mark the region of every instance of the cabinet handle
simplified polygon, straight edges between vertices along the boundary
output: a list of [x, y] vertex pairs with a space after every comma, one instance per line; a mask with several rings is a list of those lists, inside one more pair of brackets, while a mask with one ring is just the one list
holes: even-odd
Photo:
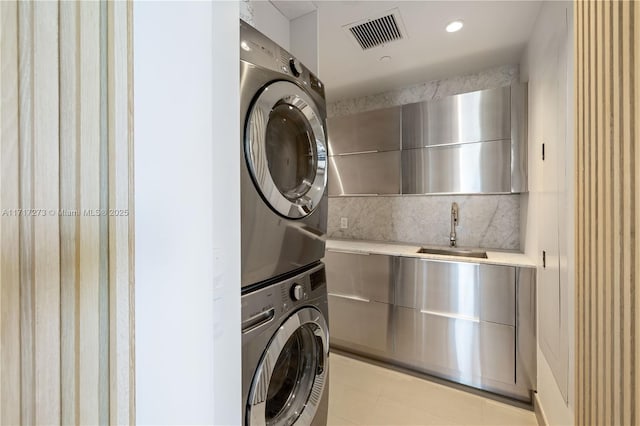
[[479, 323], [480, 322], [479, 318], [475, 317], [473, 317], [457, 314], [452, 314], [433, 311], [427, 310], [420, 310], [421, 313], [431, 315], [449, 318], [454, 319], [458, 319], [475, 322], [475, 323]]
[[335, 249], [326, 249], [327, 252], [331, 252], [348, 254], [352, 254], [369, 256], [371, 254], [367, 252], [364, 252], [354, 251]]
[[360, 151], [344, 153], [336, 154], [336, 156], [346, 156], [362, 154], [378, 153], [380, 151], [378, 150], [368, 150], [364, 151]]
[[353, 296], [338, 294], [333, 293], [329, 292], [328, 295], [340, 298], [357, 301], [369, 303], [370, 301], [369, 299], [363, 298], [357, 296]]

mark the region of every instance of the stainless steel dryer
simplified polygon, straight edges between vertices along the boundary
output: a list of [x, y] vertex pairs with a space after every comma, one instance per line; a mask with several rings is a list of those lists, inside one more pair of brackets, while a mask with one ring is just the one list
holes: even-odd
[[327, 420], [329, 376], [329, 345], [327, 295], [324, 264], [318, 262], [303, 272], [287, 274], [279, 281], [263, 283], [258, 289], [252, 287], [242, 297], [242, 360], [243, 426], [270, 425], [287, 426], [295, 424], [301, 426], [325, 426]]
[[326, 107], [323, 84], [293, 56], [253, 28], [241, 21], [240, 28], [241, 156], [241, 224], [242, 286], [251, 285], [306, 266], [322, 258], [324, 253], [327, 218], [327, 166]]

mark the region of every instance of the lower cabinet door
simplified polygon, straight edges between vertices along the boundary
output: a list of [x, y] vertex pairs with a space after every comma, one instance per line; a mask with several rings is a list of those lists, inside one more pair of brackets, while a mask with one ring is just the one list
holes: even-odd
[[392, 341], [390, 337], [390, 322], [392, 305], [368, 300], [363, 298], [357, 298], [329, 293], [329, 309], [330, 343], [335, 346], [383, 356], [390, 354], [392, 350]]
[[345, 296], [354, 296], [358, 298], [387, 303], [393, 303], [393, 258], [389, 256], [363, 253], [348, 253], [329, 250], [325, 252], [324, 262], [326, 266], [328, 292]]
[[395, 306], [394, 310], [395, 350], [394, 358], [404, 363], [435, 374], [470, 384], [479, 384], [484, 378], [510, 384], [515, 383], [515, 329], [511, 326], [462, 318], [447, 317], [414, 309]]

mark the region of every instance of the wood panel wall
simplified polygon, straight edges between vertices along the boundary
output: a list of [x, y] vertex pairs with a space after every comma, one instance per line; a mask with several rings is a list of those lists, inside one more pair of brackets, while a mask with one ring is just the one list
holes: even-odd
[[640, 147], [637, 142], [640, 135], [639, 71], [640, 51], [640, 4], [630, 1], [575, 1], [576, 123], [576, 298], [576, 388], [576, 424], [581, 425], [639, 425], [640, 420], [640, 242], [637, 234], [640, 224], [640, 212], [638, 208], [640, 184], [636, 164], [640, 164]]
[[0, 424], [134, 424], [133, 268], [132, 87], [131, 2], [27, 2], [5, 1], [0, 3], [0, 298]]

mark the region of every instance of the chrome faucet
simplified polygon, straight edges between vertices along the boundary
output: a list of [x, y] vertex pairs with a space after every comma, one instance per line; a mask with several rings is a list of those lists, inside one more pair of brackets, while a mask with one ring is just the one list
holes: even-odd
[[452, 247], [456, 247], [457, 240], [456, 237], [456, 232], [455, 227], [457, 226], [458, 222], [458, 206], [456, 202], [453, 202], [451, 206], [451, 223], [450, 242], [450, 246]]

